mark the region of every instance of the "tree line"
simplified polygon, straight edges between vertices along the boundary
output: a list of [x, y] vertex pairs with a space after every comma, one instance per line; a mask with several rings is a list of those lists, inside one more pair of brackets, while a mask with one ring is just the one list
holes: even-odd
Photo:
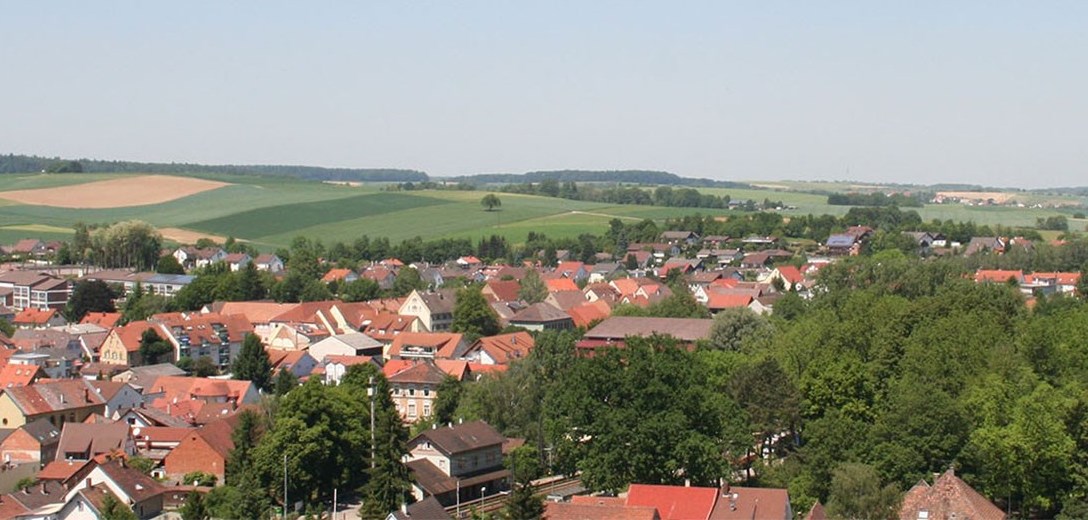
[[39, 172], [62, 173], [152, 173], [175, 174], [222, 174], [278, 176], [314, 180], [373, 182], [424, 182], [429, 180], [427, 174], [420, 171], [399, 169], [329, 168], [309, 166], [281, 165], [208, 165], [192, 163], [148, 163], [129, 161], [82, 159], [78, 160], [9, 154], [0, 156], [0, 173], [35, 173]]

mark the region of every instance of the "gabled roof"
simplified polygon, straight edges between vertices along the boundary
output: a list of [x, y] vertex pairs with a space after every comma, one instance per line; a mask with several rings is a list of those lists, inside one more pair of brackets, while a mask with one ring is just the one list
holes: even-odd
[[595, 321], [604, 319], [611, 315], [611, 307], [608, 302], [602, 299], [592, 302], [588, 302], [578, 306], [568, 309], [567, 312], [571, 317], [576, 327], [587, 327]]
[[899, 516], [903, 520], [917, 520], [919, 511], [926, 511], [930, 520], [943, 520], [952, 518], [978, 520], [1005, 520], [1005, 513], [955, 475], [951, 468], [936, 479], [932, 486], [923, 480], [910, 489], [903, 498]]
[[428, 362], [417, 362], [411, 367], [394, 374], [388, 378], [390, 384], [421, 384], [438, 385], [444, 380], [447, 374], [432, 363]]
[[123, 451], [130, 436], [129, 426], [123, 422], [101, 423], [79, 423], [69, 422], [64, 424], [60, 438], [60, 443], [57, 450], [56, 460], [65, 460], [68, 453], [87, 453], [89, 459], [101, 454], [107, 454], [116, 451]]
[[542, 517], [543, 520], [661, 520], [656, 508], [650, 506], [630, 506], [622, 504], [594, 504], [554, 502], [546, 502], [545, 511]]
[[804, 277], [798, 268], [791, 265], [781, 265], [776, 268], [779, 274], [787, 284], [795, 284], [803, 281]]
[[23, 325], [44, 326], [57, 315], [57, 311], [53, 309], [42, 310], [30, 307], [19, 312], [14, 318], [12, 323], [16, 325]]
[[490, 292], [484, 294], [489, 295], [494, 294], [494, 301], [515, 301], [519, 300], [520, 282], [516, 280], [492, 280], [485, 283]]
[[1020, 270], [985, 270], [981, 269], [976, 272], [975, 279], [976, 282], [1004, 283], [1012, 279], [1019, 283], [1024, 282], [1024, 273]]
[[713, 323], [712, 319], [662, 318], [613, 316], [607, 319], [592, 329], [586, 332], [584, 339], [612, 339], [621, 340], [627, 336], [649, 336], [654, 334], [669, 335], [684, 341], [694, 341], [707, 338]]
[[722, 489], [709, 520], [748, 520], [756, 518], [780, 519], [793, 518], [787, 490], [780, 488], [765, 488], [739, 487], [733, 486]]
[[729, 308], [746, 307], [752, 303], [753, 296], [746, 294], [738, 294], [714, 292], [708, 292], [708, 298], [707, 307], [712, 310], [719, 310]]
[[128, 382], [133, 385], [139, 387], [146, 387], [153, 383], [157, 379], [162, 376], [184, 376], [185, 372], [172, 363], [160, 363], [158, 364], [133, 367], [128, 370], [131, 376]]
[[62, 503], [65, 499], [66, 489], [59, 483], [55, 481], [43, 481], [19, 491], [4, 495], [4, 502], [16, 502], [30, 512], [52, 504]]
[[419, 502], [416, 502], [407, 506], [405, 511], [397, 510], [390, 514], [397, 520], [447, 520], [452, 518], [434, 496], [432, 495]]
[[99, 465], [98, 468], [126, 494], [136, 502], [141, 502], [163, 492], [165, 488], [155, 480], [140, 471], [130, 467], [126, 467], [122, 459], [116, 459]]
[[113, 328], [121, 318], [121, 313], [113, 312], [88, 312], [79, 323], [81, 324], [92, 324], [99, 325], [106, 328]]
[[719, 489], [715, 488], [658, 485], [637, 484], [630, 484], [626, 504], [630, 506], [644, 506], [655, 507], [663, 520], [687, 520], [708, 519], [716, 503]]
[[41, 418], [19, 427], [30, 435], [42, 445], [50, 445], [58, 443], [60, 439], [61, 432], [46, 419]]
[[587, 302], [585, 295], [582, 291], [578, 290], [572, 291], [563, 291], [551, 292], [546, 299], [546, 300], [560, 309], [565, 311], [573, 307], [583, 304]]
[[551, 293], [565, 291], [580, 291], [576, 283], [571, 278], [552, 278], [550, 279], [545, 279], [544, 281], [549, 292]]
[[124, 346], [128, 352], [133, 353], [139, 350], [142, 337], [147, 330], [152, 329], [164, 340], [168, 340], [170, 333], [163, 324], [144, 321], [137, 321], [128, 323], [124, 326], [113, 329], [113, 333]]
[[330, 269], [322, 278], [322, 281], [328, 283], [328, 282], [345, 280], [350, 275], [354, 274], [351, 269], [341, 268]]
[[435, 291], [415, 291], [422, 300], [432, 314], [447, 314], [452, 313], [456, 303], [456, 290], [452, 289], [442, 289]]
[[61, 380], [21, 387], [6, 388], [2, 391], [9, 395], [18, 407], [25, 415], [30, 416], [97, 405], [101, 405], [106, 402], [85, 379]]
[[831, 234], [826, 242], [826, 247], [847, 248], [852, 247], [857, 241], [857, 237], [849, 234]]
[[518, 312], [508, 320], [512, 323], [546, 323], [571, 319], [571, 317], [560, 309], [546, 302], [540, 302], [531, 305]]
[[480, 338], [470, 347], [469, 351], [479, 349], [484, 351], [499, 364], [507, 363], [513, 360], [526, 357], [535, 345], [533, 337], [527, 332], [518, 332]]
[[223, 315], [242, 315], [249, 321], [254, 324], [261, 323], [269, 323], [276, 317], [284, 314], [298, 306], [300, 304], [289, 304], [270, 302], [223, 302], [218, 312]]
[[38, 379], [45, 376], [44, 371], [37, 365], [11, 364], [7, 364], [0, 371], [0, 388], [9, 388], [19, 386], [26, 386]]
[[409, 442], [409, 447], [415, 446], [420, 441], [427, 440], [437, 449], [448, 456], [492, 446], [501, 445], [506, 438], [484, 421], [474, 421], [447, 427], [424, 430]]
[[462, 343], [463, 337], [460, 333], [444, 333], [404, 332], [396, 336], [391, 345], [388, 354], [389, 358], [400, 356], [409, 347], [427, 347], [434, 350], [434, 357], [451, 358], [455, 356], [457, 347]]

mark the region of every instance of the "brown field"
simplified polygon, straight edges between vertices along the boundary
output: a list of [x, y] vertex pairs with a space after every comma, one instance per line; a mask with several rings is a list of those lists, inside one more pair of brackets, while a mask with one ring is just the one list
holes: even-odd
[[228, 183], [192, 178], [158, 175], [127, 177], [54, 188], [23, 190], [0, 192], [0, 198], [15, 201], [24, 204], [83, 209], [100, 209], [158, 204], [226, 186]]
[[972, 192], [950, 191], [943, 191], [936, 194], [945, 197], [957, 198], [963, 200], [986, 200], [991, 199], [998, 204], [1005, 204], [1015, 196], [1009, 193], [995, 192]]
[[217, 236], [212, 234], [176, 228], [159, 228], [158, 230], [162, 235], [164, 239], [176, 242], [182, 244], [195, 244], [200, 238], [208, 238], [222, 245], [226, 241], [226, 237]]

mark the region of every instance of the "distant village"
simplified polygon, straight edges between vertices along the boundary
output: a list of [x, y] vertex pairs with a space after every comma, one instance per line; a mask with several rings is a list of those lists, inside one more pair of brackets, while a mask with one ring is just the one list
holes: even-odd
[[[1, 249], [8, 261], [0, 273], [0, 318], [13, 326], [13, 334], [0, 334], [0, 491], [0, 518], [37, 519], [99, 518], [106, 500], [128, 505], [138, 518], [163, 518], [182, 507], [190, 493], [223, 483], [240, 411], [260, 405], [263, 395], [251, 381], [230, 378], [247, 336], [259, 337], [274, 373], [289, 372], [295, 379], [337, 385], [353, 365], [374, 365], [387, 378], [390, 395], [403, 421], [410, 425], [431, 419], [441, 384], [449, 377], [463, 382], [501, 371], [533, 352], [536, 332], [583, 329], [577, 355], [592, 357], [599, 348], [620, 347], [632, 336], [668, 335], [689, 346], [707, 340], [713, 320], [612, 314], [619, 307], [647, 309], [683, 289], [711, 315], [741, 307], [766, 316], [787, 293], [807, 299], [820, 290], [817, 275], [827, 265], [862, 252], [874, 229], [858, 225], [831, 235], [802, 261], [775, 236], [702, 236], [692, 231], [664, 231], [654, 243], [629, 243], [624, 255], [597, 253], [592, 264], [572, 259], [567, 251], [556, 250], [556, 267], [546, 267], [535, 257], [515, 265], [487, 263], [472, 255], [437, 265], [386, 257], [357, 269], [326, 268], [321, 282], [340, 285], [366, 278], [389, 290], [402, 269], [415, 269], [427, 287], [402, 296], [347, 303], [338, 299], [292, 303], [268, 301], [215, 301], [194, 312], [166, 312], [124, 324], [121, 312], [89, 312], [72, 323], [64, 315], [77, 284], [97, 280], [117, 289], [117, 309], [136, 289], [170, 298], [200, 276], [52, 264], [61, 243], [27, 239]], [[486, 423], [478, 421], [425, 428], [409, 441], [405, 462], [412, 475], [413, 504], [389, 513], [389, 519], [450, 518], [468, 515], [468, 504], [511, 489], [511, 475], [502, 459], [524, 439], [508, 438]], [[786, 489], [739, 487], [723, 483], [717, 488], [633, 484], [620, 496], [585, 496], [576, 479], [553, 477], [538, 484], [547, 498], [544, 519], [618, 518], [681, 519], [827, 518], [819, 502], [809, 511], [792, 511]], [[958, 518], [1004, 518], [1004, 514], [949, 471], [908, 491], [899, 517], [922, 520], [931, 511], [972, 511]], [[230, 273], [252, 268], [282, 278], [286, 263], [274, 254], [228, 253], [224, 248], [184, 246], [165, 251], [190, 273], [219, 263]], [[477, 337], [452, 331], [458, 291], [449, 287], [454, 280], [477, 284], [504, 332]], [[1080, 273], [979, 269], [976, 283], [1015, 284], [1027, 296], [1075, 293]], [[907, 233], [922, 256], [995, 252], [1032, 247], [1030, 240], [977, 236], [966, 244], [955, 243], [936, 233]], [[152, 360], [145, 359], [149, 332], [165, 341], [169, 349]], [[546, 291], [534, 302], [525, 301], [525, 278], [538, 277]], [[199, 378], [191, 367], [200, 359], [209, 370]]]

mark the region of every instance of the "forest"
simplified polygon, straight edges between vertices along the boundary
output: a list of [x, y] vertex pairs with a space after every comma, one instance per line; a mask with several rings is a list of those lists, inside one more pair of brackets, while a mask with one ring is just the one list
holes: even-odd
[[701, 178], [690, 178], [663, 171], [631, 170], [598, 171], [580, 170], [562, 170], [560, 171], [537, 171], [518, 174], [509, 173], [495, 174], [482, 174], [454, 177], [449, 180], [478, 184], [542, 183], [546, 181], [565, 182], [627, 183], [654, 185], [741, 188], [752, 187], [746, 183], [723, 181]]

